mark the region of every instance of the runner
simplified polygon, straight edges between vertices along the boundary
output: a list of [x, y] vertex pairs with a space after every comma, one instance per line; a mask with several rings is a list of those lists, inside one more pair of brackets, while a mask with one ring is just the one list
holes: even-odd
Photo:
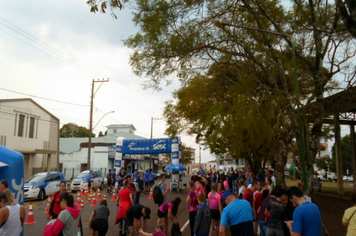
[[164, 231], [168, 236], [168, 217], [173, 223], [174, 224], [179, 224], [177, 216], [178, 208], [181, 202], [181, 199], [177, 197], [172, 201], [168, 201], [162, 204], [159, 208], [157, 213], [159, 218], [161, 222], [164, 226]]

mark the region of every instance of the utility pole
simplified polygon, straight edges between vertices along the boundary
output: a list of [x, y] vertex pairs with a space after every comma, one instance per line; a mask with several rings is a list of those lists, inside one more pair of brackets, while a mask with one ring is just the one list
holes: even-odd
[[201, 148], [199, 143], [199, 163], [201, 166]]
[[[96, 82], [93, 78], [92, 83], [91, 97], [90, 106], [90, 115], [89, 128], [89, 132], [88, 149], [87, 167], [88, 170], [92, 169], [91, 168], [91, 147], [92, 131], [93, 133], [92, 126], [93, 106], [93, 100], [96, 93], [101, 86], [103, 82], [109, 82], [109, 79], [105, 80], [104, 79], [100, 80], [98, 79]], [[101, 83], [101, 84], [98, 89], [97, 89], [94, 94], [94, 84], [97, 83]]]
[[[156, 120], [163, 120], [163, 118], [159, 118], [151, 117], [151, 134], [150, 139], [154, 138], [153, 137], [153, 121]], [[150, 154], [150, 166], [149, 164], [150, 168], [151, 170], [152, 160], [152, 154]]]

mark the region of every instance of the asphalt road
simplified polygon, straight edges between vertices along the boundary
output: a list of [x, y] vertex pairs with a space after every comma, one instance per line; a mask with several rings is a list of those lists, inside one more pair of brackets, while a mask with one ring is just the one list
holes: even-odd
[[[43, 234], [43, 230], [45, 226], [48, 222], [44, 213], [46, 205], [46, 202], [38, 201], [33, 201], [33, 204], [37, 206], [37, 210], [34, 206], [33, 212], [36, 223], [29, 225], [25, 225], [24, 236], [35, 236]], [[188, 204], [185, 203], [185, 200], [188, 194], [188, 188], [186, 192], [169, 192], [167, 199], [172, 200], [177, 197], [180, 197], [182, 201], [179, 208], [178, 213], [178, 217], [181, 229], [189, 218]], [[157, 213], [158, 206], [154, 204], [153, 200], [149, 200], [149, 195], [143, 195], [140, 199], [140, 204], [149, 207], [151, 210], [151, 217], [148, 221], [148, 232], [153, 232], [158, 220]], [[108, 200], [108, 205], [110, 212], [108, 236], [117, 236], [119, 233], [118, 227], [114, 225], [117, 212], [116, 201], [111, 201], [111, 196], [107, 198]], [[84, 235], [89, 235], [88, 230], [88, 221], [95, 207], [89, 206], [92, 205], [85, 200], [84, 203], [85, 209], [81, 211], [82, 221], [83, 225]], [[189, 230], [190, 228], [188, 224], [181, 235], [190, 235]], [[183, 178], [183, 182], [186, 183], [191, 179], [188, 176]], [[107, 191], [102, 189], [101, 193], [102, 197], [105, 192]], [[166, 183], [169, 184], [171, 180], [166, 178]], [[30, 201], [26, 201], [25, 205], [29, 204]], [[171, 225], [171, 221], [169, 224], [169, 232]], [[227, 235], [230, 235], [230, 232], [227, 232]], [[154, 182], [157, 183], [158, 179]], [[28, 207], [27, 210], [27, 216], [28, 214]], [[75, 199], [76, 202], [76, 196]]]

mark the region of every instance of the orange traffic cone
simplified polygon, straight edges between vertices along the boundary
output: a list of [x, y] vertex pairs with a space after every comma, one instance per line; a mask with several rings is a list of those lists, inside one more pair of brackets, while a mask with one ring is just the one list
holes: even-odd
[[49, 208], [51, 200], [50, 195], [47, 200], [47, 203], [44, 214], [48, 214], [49, 210]]
[[151, 187], [149, 197], [148, 199], [153, 199], [153, 187]]
[[95, 191], [93, 194], [92, 201], [91, 200], [92, 204], [89, 206], [97, 206], [95, 195]]
[[81, 188], [80, 193], [81, 196], [84, 196], [84, 193], [83, 188]]
[[84, 202], [82, 198], [81, 202], [80, 209], [84, 209]]
[[79, 206], [81, 205], [81, 199], [80, 192], [78, 192], [76, 205]]
[[117, 190], [113, 189], [113, 193], [111, 201], [117, 201], [116, 195], [116, 191]]
[[88, 195], [88, 203], [92, 202], [91, 201], [91, 195]]
[[95, 199], [99, 201], [102, 200], [101, 196], [101, 192], [99, 188], [97, 191], [97, 199]]
[[34, 218], [32, 206], [32, 202], [30, 202], [29, 209], [28, 213], [27, 220], [24, 224], [35, 224], [36, 222], [35, 223]]
[[86, 188], [85, 187], [84, 193], [84, 197], [87, 197], [88, 193], [88, 189]]
[[108, 200], [106, 198], [106, 194], [104, 192], [103, 196], [103, 200]]

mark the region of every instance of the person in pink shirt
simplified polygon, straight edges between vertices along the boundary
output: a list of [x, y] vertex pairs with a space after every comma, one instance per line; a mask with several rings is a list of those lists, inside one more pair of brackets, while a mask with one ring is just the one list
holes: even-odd
[[157, 213], [159, 218], [161, 222], [164, 226], [164, 231], [167, 236], [168, 230], [168, 218], [175, 224], [179, 224], [177, 216], [178, 209], [180, 202], [181, 204], [181, 199], [178, 197], [171, 201], [167, 201], [160, 206]]
[[214, 235], [213, 228], [215, 225], [216, 229], [216, 234], [219, 235], [220, 217], [221, 217], [222, 207], [222, 203], [221, 201], [222, 197], [217, 191], [217, 187], [219, 186], [215, 183], [213, 183], [211, 187], [211, 191], [208, 195], [210, 211], [211, 213], [211, 218], [210, 235]]
[[189, 205], [189, 221], [191, 232], [191, 236], [194, 236], [194, 229], [195, 219], [197, 208], [197, 196], [195, 191], [194, 190], [194, 182], [192, 181], [191, 180], [188, 184], [189, 191], [189, 195], [187, 196], [186, 203], [190, 204]]

